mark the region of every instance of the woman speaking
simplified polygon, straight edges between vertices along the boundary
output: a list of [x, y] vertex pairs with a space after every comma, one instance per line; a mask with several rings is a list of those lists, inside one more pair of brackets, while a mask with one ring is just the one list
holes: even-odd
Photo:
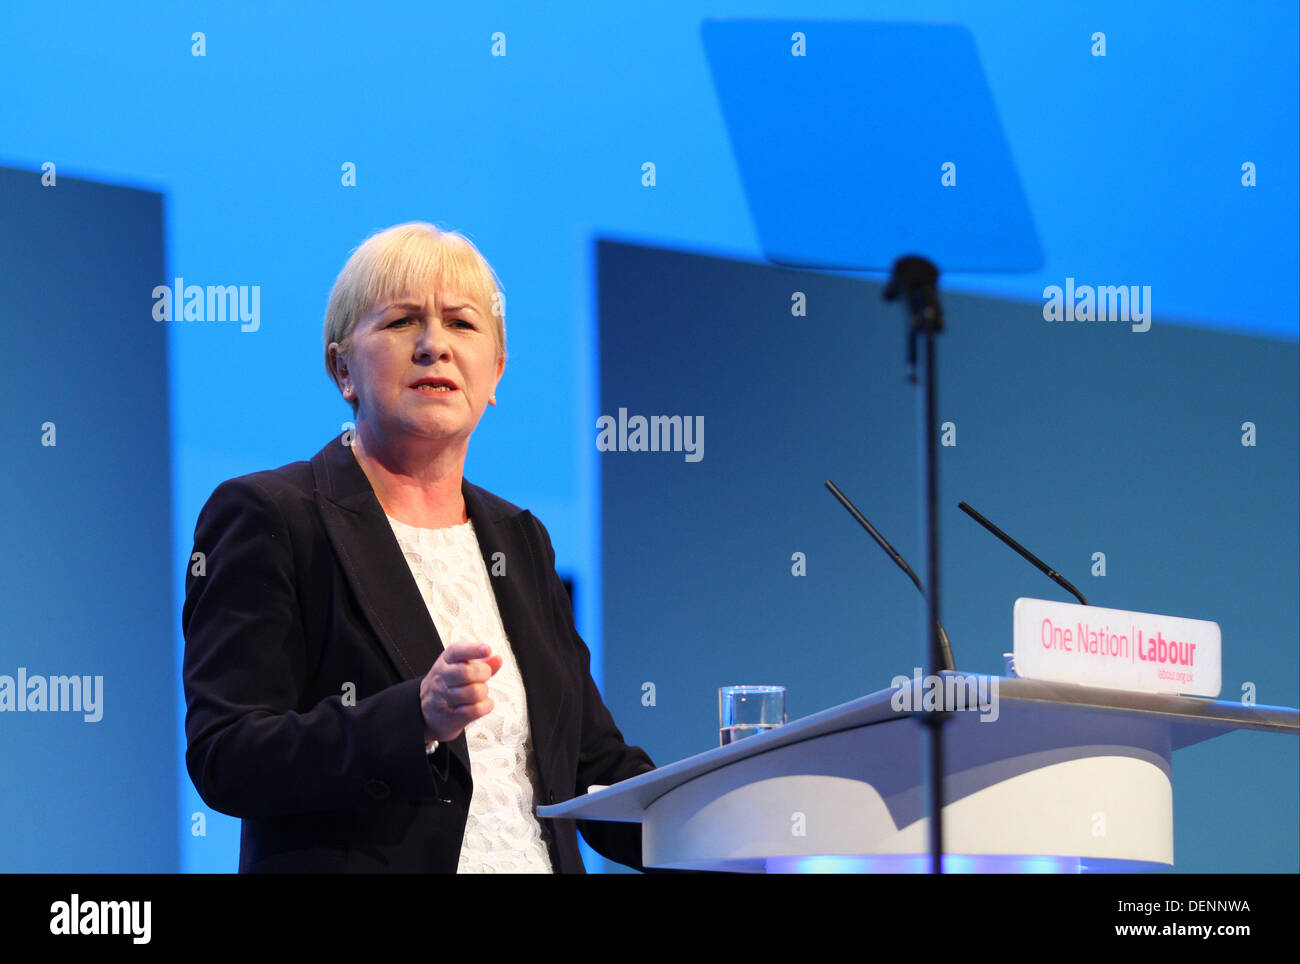
[[[624, 743], [590, 676], [588, 650], [577, 632], [547, 531], [532, 515], [463, 479], [469, 441], [505, 370], [505, 330], [495, 274], [467, 238], [416, 222], [379, 232], [354, 251], [335, 283], [326, 311], [325, 367], [355, 412], [355, 431], [332, 441], [311, 459], [226, 481], [216, 489], [199, 515], [183, 613], [188, 772], [207, 805], [242, 819], [240, 872], [582, 872], [574, 822], [538, 820], [534, 809], [654, 769], [646, 753]], [[640, 827], [634, 824], [580, 824], [589, 844], [614, 861], [640, 866]]]

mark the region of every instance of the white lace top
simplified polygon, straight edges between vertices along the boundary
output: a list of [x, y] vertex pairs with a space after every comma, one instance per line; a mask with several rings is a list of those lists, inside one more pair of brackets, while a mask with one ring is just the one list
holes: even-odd
[[440, 529], [419, 528], [388, 518], [444, 646], [463, 641], [485, 642], [504, 659], [502, 667], [487, 683], [494, 710], [465, 728], [474, 785], [457, 873], [553, 873], [542, 828], [534, 813], [536, 778], [523, 682], [503, 626], [488, 573], [472, 522]]

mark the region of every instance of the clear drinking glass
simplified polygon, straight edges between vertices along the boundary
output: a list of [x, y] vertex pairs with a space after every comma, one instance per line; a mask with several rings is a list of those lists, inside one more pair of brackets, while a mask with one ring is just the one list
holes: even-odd
[[718, 691], [719, 711], [720, 744], [724, 746], [743, 738], [780, 726], [786, 722], [785, 687], [764, 685], [734, 685], [721, 687]]

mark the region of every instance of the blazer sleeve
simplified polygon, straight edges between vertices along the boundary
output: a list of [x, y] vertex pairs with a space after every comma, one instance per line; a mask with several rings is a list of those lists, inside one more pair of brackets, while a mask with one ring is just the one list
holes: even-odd
[[[279, 500], [255, 478], [247, 476], [221, 483], [203, 509], [196, 524], [194, 550], [204, 554], [204, 574], [187, 573], [182, 621], [185, 643], [183, 676], [186, 699], [187, 769], [203, 801], [219, 811], [246, 819], [317, 810], [351, 808], [398, 795], [413, 798], [434, 794], [433, 762], [425, 755], [418, 679], [407, 680], [345, 705], [342, 692], [304, 706], [310, 673], [324, 642], [307, 638], [300, 607], [316, 604], [312, 599], [301, 598], [295, 577], [293, 533]], [[292, 510], [307, 511], [286, 494], [280, 497]]]
[[[545, 527], [534, 518], [544, 544], [551, 603], [557, 625], [579, 666], [582, 689], [581, 712], [581, 742], [578, 761], [576, 786], [570, 789], [573, 797], [585, 794], [591, 785], [610, 785], [654, 769], [654, 763], [641, 747], [628, 745], [604, 703], [590, 672], [590, 652], [577, 630], [568, 594], [555, 570], [555, 554]], [[578, 828], [593, 849], [610, 859], [641, 870], [641, 828], [639, 824], [599, 821], [578, 821]]]

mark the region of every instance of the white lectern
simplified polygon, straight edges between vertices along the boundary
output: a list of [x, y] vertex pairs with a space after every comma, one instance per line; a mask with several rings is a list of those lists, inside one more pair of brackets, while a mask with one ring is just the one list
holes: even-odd
[[[1300, 734], [1300, 710], [1167, 695], [1149, 694], [999, 677], [995, 701], [983, 707], [953, 712], [945, 731], [944, 829], [946, 870], [1019, 871], [1126, 871], [1159, 869], [1173, 865], [1171, 758], [1172, 751], [1239, 729]], [[897, 709], [896, 689], [875, 693], [725, 747], [719, 747], [565, 803], [539, 808], [540, 817], [641, 822], [645, 867], [749, 872], [924, 871], [929, 865], [919, 709]]]

